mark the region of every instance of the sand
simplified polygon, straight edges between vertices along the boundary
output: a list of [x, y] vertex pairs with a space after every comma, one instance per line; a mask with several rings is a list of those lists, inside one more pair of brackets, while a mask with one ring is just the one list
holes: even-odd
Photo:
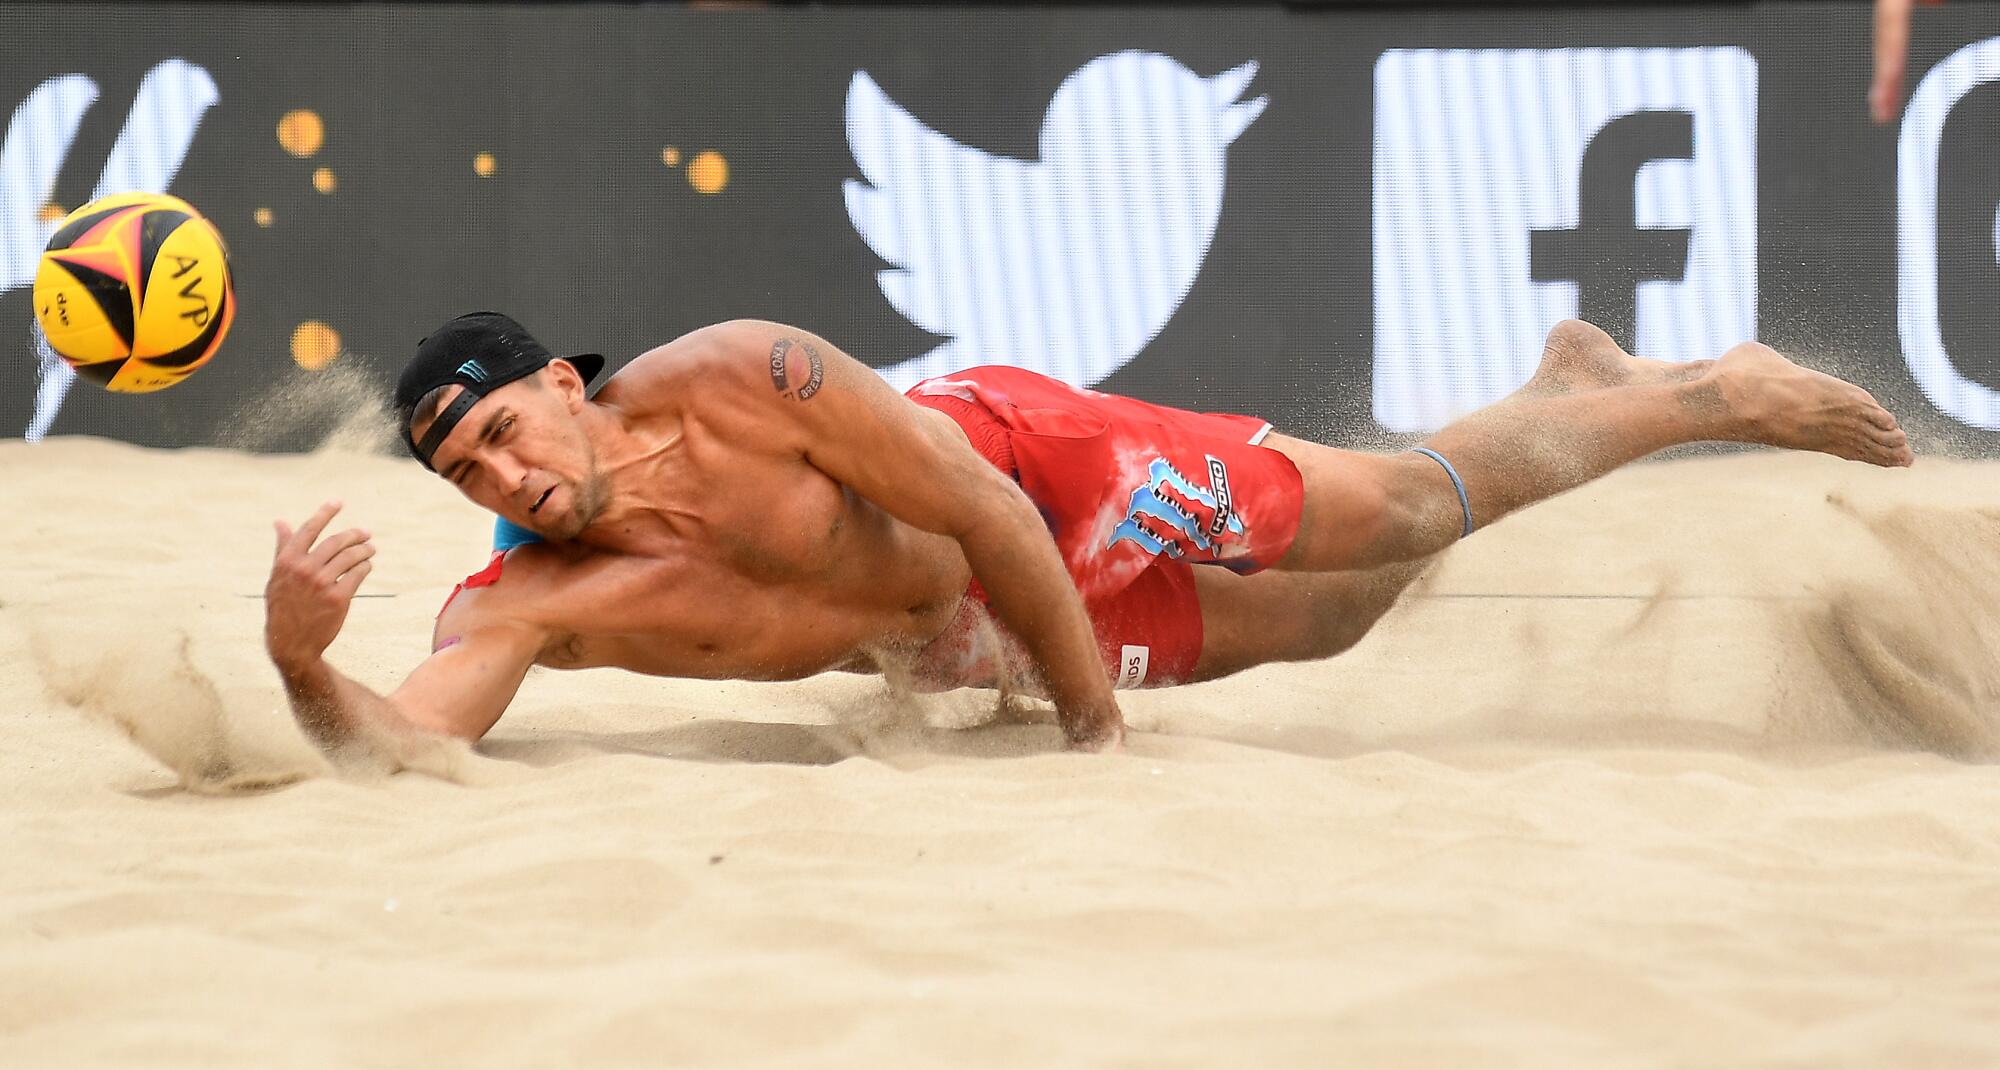
[[[292, 730], [259, 637], [272, 522], [338, 496], [381, 545], [376, 569], [330, 657], [360, 680], [386, 690], [426, 651], [430, 617], [455, 579], [483, 562], [487, 522], [412, 463], [350, 451], [280, 456], [61, 440], [0, 443], [0, 836], [0, 1066], [415, 1066], [1964, 1066], [2000, 1064], [2000, 670], [2000, 464], [1929, 459], [1902, 473], [1766, 453], [1650, 463], [1506, 521], [1464, 545], [1359, 648], [1342, 658], [1129, 698], [1129, 754], [1063, 755], [1049, 726], [925, 728], [865, 679], [744, 686], [538, 671], [479, 752], [438, 751], [429, 776], [332, 769]], [[976, 695], [928, 711], [939, 724], [976, 720]]]

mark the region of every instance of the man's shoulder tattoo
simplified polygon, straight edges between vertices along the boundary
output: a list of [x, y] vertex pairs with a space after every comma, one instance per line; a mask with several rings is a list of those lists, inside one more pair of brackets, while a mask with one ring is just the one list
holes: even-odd
[[[823, 366], [821, 357], [810, 342], [782, 337], [774, 343], [769, 358], [769, 372], [775, 389], [782, 397], [794, 397], [801, 402], [809, 400], [819, 391], [823, 383]], [[792, 387], [794, 359], [802, 355], [806, 366], [805, 380], [796, 388]]]

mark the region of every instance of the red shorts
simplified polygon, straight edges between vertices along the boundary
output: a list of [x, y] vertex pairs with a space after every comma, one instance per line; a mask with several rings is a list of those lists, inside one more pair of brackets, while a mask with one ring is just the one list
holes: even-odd
[[[924, 381], [906, 393], [913, 402], [953, 417], [982, 456], [1015, 479], [1040, 510], [1090, 616], [1106, 666], [1118, 687], [1165, 686], [1188, 681], [1201, 651], [1202, 625], [1191, 565], [1206, 563], [1249, 574], [1274, 564], [1289, 548], [1300, 521], [1303, 479], [1288, 456], [1260, 444], [1271, 425], [1253, 417], [1188, 412], [1083, 389], [1023, 369], [989, 365]], [[932, 646], [950, 643], [962, 629], [954, 626]], [[971, 594], [983, 603], [984, 594], [975, 581]]]

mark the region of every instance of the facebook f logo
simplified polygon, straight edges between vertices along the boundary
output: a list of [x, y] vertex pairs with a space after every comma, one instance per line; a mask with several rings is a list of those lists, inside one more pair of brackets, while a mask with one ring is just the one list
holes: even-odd
[[1655, 158], [1692, 160], [1692, 117], [1686, 112], [1647, 111], [1624, 115], [1607, 123], [1584, 149], [1579, 182], [1579, 222], [1576, 228], [1532, 231], [1531, 276], [1536, 282], [1573, 281], [1579, 289], [1579, 316], [1596, 324], [1628, 348], [1634, 345], [1637, 285], [1644, 281], [1684, 281], [1691, 233], [1688, 229], [1638, 229], [1635, 180], [1641, 167]]
[[1546, 329], [1569, 316], [1590, 319], [1637, 353], [1668, 361], [1706, 358], [1756, 334], [1755, 60], [1739, 48], [1392, 51], [1376, 63], [1373, 218], [1374, 416], [1391, 431], [1425, 431], [1507, 394], [1531, 377]]
[[2000, 113], [2000, 36], [1965, 46], [1927, 73], [1911, 98], [1900, 130], [1898, 151], [1899, 277], [1899, 330], [1908, 369], [1929, 400], [1943, 412], [1973, 427], [2000, 431], [2000, 375], [1989, 349], [1978, 344], [2000, 328], [2000, 179], [1991, 163], [1996, 145], [1994, 116]]

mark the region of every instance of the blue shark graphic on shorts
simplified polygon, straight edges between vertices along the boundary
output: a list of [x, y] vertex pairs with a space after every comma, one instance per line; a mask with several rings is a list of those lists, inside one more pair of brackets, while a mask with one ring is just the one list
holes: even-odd
[[[1214, 555], [1222, 544], [1243, 542], [1246, 528], [1231, 506], [1227, 469], [1219, 459], [1207, 455], [1211, 487], [1196, 485], [1164, 458], [1155, 458], [1148, 467], [1147, 482], [1133, 491], [1126, 516], [1113, 531], [1107, 549], [1129, 539], [1154, 555], [1164, 553], [1175, 559], [1183, 558], [1191, 547]], [[1205, 522], [1193, 511], [1196, 505], [1207, 510], [1211, 518]]]

